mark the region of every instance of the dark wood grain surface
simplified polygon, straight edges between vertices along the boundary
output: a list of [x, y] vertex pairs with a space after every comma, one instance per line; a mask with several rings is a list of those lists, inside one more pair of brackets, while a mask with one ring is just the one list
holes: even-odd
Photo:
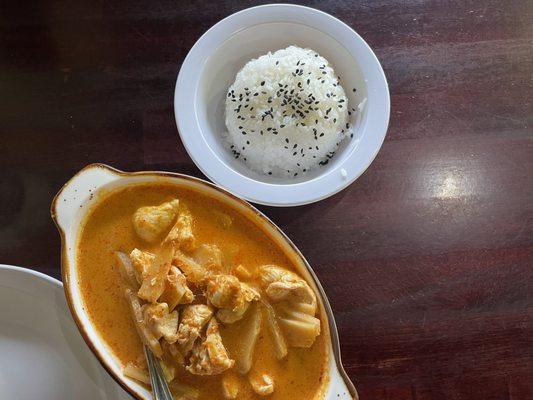
[[[395, 0], [341, 1], [303, 1], [342, 19], [360, 33], [375, 50], [388, 78], [392, 101], [391, 120], [387, 138], [376, 160], [360, 179], [343, 192], [317, 204], [287, 209], [259, 207], [286, 231], [312, 263], [329, 296], [339, 325], [344, 363], [364, 399], [483, 399], [533, 400], [533, 1], [459, 1]], [[48, 213], [52, 196], [71, 175], [88, 163], [103, 162], [124, 170], [160, 169], [202, 176], [181, 145], [174, 122], [172, 97], [177, 71], [188, 50], [205, 30], [230, 13], [262, 2], [229, 0], [223, 1], [112, 1], [82, 0], [29, 2], [6, 0], [0, 7], [0, 262], [28, 267], [59, 277], [59, 239]]]

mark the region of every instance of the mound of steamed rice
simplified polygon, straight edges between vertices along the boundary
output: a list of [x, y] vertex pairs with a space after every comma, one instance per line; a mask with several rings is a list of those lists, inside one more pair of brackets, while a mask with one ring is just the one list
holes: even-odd
[[327, 60], [312, 50], [291, 46], [287, 48], [264, 55], [247, 63], [238, 73], [234, 83], [229, 87], [226, 99], [225, 118], [227, 129], [226, 139], [234, 157], [242, 160], [252, 169], [260, 173], [281, 177], [301, 175], [327, 163], [334, 154], [339, 144], [348, 133], [348, 109], [347, 98], [338, 78]]

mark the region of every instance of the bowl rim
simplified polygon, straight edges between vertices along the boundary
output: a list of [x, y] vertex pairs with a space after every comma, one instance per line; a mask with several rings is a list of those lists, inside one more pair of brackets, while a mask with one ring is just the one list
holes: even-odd
[[269, 218], [250, 203], [219, 186], [215, 184], [199, 178], [180, 173], [163, 171], [148, 171], [126, 172], [101, 163], [94, 163], [86, 166], [73, 175], [60, 189], [53, 199], [51, 205], [51, 217], [59, 233], [61, 241], [61, 277], [67, 304], [76, 325], [85, 342], [110, 376], [128, 393], [138, 400], [146, 400], [146, 398], [131, 387], [123, 377], [116, 374], [103, 355], [104, 350], [99, 343], [94, 343], [88, 333], [86, 328], [79, 315], [73, 300], [72, 281], [70, 274], [71, 267], [67, 253], [67, 235], [61, 226], [58, 220], [59, 209], [58, 205], [61, 195], [67, 187], [73, 183], [78, 176], [91, 169], [98, 168], [106, 170], [116, 175], [120, 179], [135, 176], [150, 176], [157, 179], [159, 177], [189, 180], [214, 190], [247, 208], [263, 223], [269, 226], [280, 235], [281, 239], [285, 241], [295, 256], [299, 258], [311, 277], [320, 295], [327, 319], [332, 355], [339, 376], [345, 384], [351, 396], [356, 400], [358, 399], [358, 394], [354, 384], [346, 372], [342, 363], [339, 336], [334, 314], [326, 294], [317, 276], [309, 263], [299, 249], [285, 233]]
[[[245, 9], [230, 15], [209, 28], [195, 43], [182, 63], [176, 81], [174, 96], [174, 113], [179, 135], [188, 154], [199, 169], [211, 180], [251, 202], [272, 206], [294, 206], [307, 204], [322, 200], [333, 195], [346, 188], [365, 172], [377, 155], [386, 136], [390, 115], [390, 96], [386, 77], [379, 61], [370, 47], [358, 33], [345, 23], [329, 14], [311, 7], [289, 4], [268, 4]], [[321, 22], [317, 25], [307, 22], [307, 26], [317, 29], [338, 41], [355, 59], [359, 60], [358, 65], [367, 87], [367, 113], [364, 123], [360, 128], [363, 140], [333, 168], [325, 171], [318, 176], [302, 182], [278, 184], [259, 181], [241, 174], [218, 157], [205, 140], [202, 129], [198, 120], [196, 102], [198, 84], [205, 64], [214, 50], [235, 33], [241, 30], [264, 23], [283, 22], [302, 23], [291, 16], [291, 12], [310, 20]], [[347, 176], [342, 176], [341, 169], [347, 171]], [[251, 22], [255, 18], [261, 22]]]

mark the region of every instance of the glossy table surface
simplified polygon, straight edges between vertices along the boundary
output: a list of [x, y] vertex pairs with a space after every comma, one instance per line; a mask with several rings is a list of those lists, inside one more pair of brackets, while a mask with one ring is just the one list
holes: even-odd
[[[501, 399], [524, 400], [533, 398], [533, 1], [459, 1], [394, 0], [340, 1], [302, 1], [341, 18], [363, 36], [374, 49], [383, 66], [389, 82], [392, 102], [390, 127], [384, 145], [371, 167], [348, 189], [320, 203], [289, 209], [259, 207], [293, 239], [314, 267], [329, 296], [338, 322], [344, 363], [363, 399]], [[59, 238], [49, 215], [50, 199], [69, 177], [88, 163], [101, 162], [126, 170], [160, 169], [202, 176], [179, 142], [171, 105], [176, 74], [186, 53], [205, 30], [225, 16], [259, 1], [92, 1], [84, 0], [25, 2], [9, 0], [0, 6], [0, 188], [0, 262], [33, 268], [59, 278]]]

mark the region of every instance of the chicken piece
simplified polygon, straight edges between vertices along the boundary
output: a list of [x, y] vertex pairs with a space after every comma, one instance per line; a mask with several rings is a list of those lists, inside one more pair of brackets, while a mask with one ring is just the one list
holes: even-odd
[[138, 236], [147, 242], [153, 243], [169, 229], [177, 214], [179, 209], [179, 200], [177, 199], [155, 206], [140, 207], [134, 214], [132, 219], [134, 228]]
[[268, 396], [274, 392], [274, 383], [271, 377], [266, 374], [262, 374], [261, 376], [255, 377], [250, 378], [250, 383], [255, 393], [261, 396]]
[[216, 375], [221, 373], [232, 367], [236, 362], [229, 358], [221, 338], [218, 324], [215, 318], [211, 318], [207, 328], [205, 341], [195, 344], [186, 370], [195, 375]]
[[206, 269], [201, 265], [191, 258], [187, 256], [179, 250], [175, 252], [173, 262], [186, 276], [187, 280], [195, 284], [200, 285], [204, 282], [208, 274]]
[[138, 292], [139, 297], [152, 303], [155, 303], [164, 292], [166, 284], [166, 278], [171, 265], [174, 250], [170, 244], [163, 244], [151, 263], [145, 271], [143, 276], [143, 280], [140, 288]]
[[143, 317], [146, 325], [152, 332], [155, 338], [159, 340], [162, 337], [170, 344], [177, 342], [178, 318], [177, 310], [169, 313], [169, 306], [165, 303], [158, 303], [156, 304], [147, 304], [143, 306]]
[[223, 395], [226, 400], [236, 400], [239, 393], [239, 377], [234, 374], [226, 373], [222, 378], [221, 382]]
[[211, 244], [201, 244], [195, 251], [193, 256], [194, 260], [204, 267], [208, 272], [215, 272], [219, 273], [222, 269], [222, 253], [220, 249], [217, 245]]
[[138, 276], [136, 271], [128, 255], [122, 252], [117, 251], [115, 254], [116, 263], [122, 278], [127, 285], [133, 289], [138, 290], [140, 285], [141, 280]]
[[143, 367], [134, 362], [130, 361], [126, 365], [123, 369], [123, 374], [128, 377], [134, 379], [147, 385], [150, 385], [150, 381], [149, 374], [147, 370], [146, 366]]
[[190, 304], [194, 299], [194, 295], [187, 285], [186, 278], [184, 274], [175, 266], [171, 266], [168, 275], [166, 276], [165, 289], [159, 300], [162, 302], [167, 303], [170, 311], [172, 311], [179, 304]]
[[128, 288], [125, 291], [125, 296], [128, 302], [132, 315], [136, 329], [143, 343], [150, 348], [155, 355], [160, 358], [163, 354], [162, 349], [159, 342], [155, 337], [149, 328], [146, 326], [142, 309], [139, 299], [132, 289]]
[[255, 347], [261, 330], [262, 320], [262, 314], [256, 302], [254, 303], [244, 319], [238, 323], [236, 327], [237, 337], [239, 338], [238, 343], [233, 343], [233, 348], [230, 348], [232, 356], [235, 358], [237, 371], [242, 374], [248, 373], [251, 369]]
[[213, 311], [209, 306], [201, 304], [197, 304], [195, 305], [189, 305], [184, 308], [182, 312], [182, 318], [179, 325], [177, 342], [180, 346], [181, 354], [186, 355], [191, 351], [195, 342], [200, 335], [203, 328], [211, 318], [213, 315]]
[[278, 266], [270, 265], [266, 265], [259, 268], [260, 281], [268, 297], [275, 301], [286, 300], [297, 301], [303, 303], [313, 305], [316, 309], [316, 296], [306, 281], [294, 273]]
[[238, 321], [243, 317], [251, 302], [260, 298], [259, 293], [254, 289], [248, 285], [239, 281], [235, 276], [222, 274], [216, 275], [208, 279], [206, 292], [206, 296], [211, 303], [216, 307], [220, 309], [217, 313], [217, 315], [223, 323], [232, 323]]
[[136, 276], [140, 284], [150, 269], [152, 263], [154, 262], [155, 254], [146, 251], [142, 251], [136, 248], [130, 253], [129, 257], [133, 266], [135, 270]]
[[165, 239], [165, 241], [171, 242], [176, 248], [179, 248], [189, 252], [195, 249], [196, 243], [192, 230], [193, 224], [193, 218], [186, 206], [182, 205], [175, 223]]
[[287, 344], [284, 336], [278, 323], [277, 319], [276, 314], [273, 308], [268, 302], [263, 300], [262, 302], [267, 316], [266, 320], [268, 329], [269, 330], [273, 340], [275, 353], [278, 360], [280, 360], [286, 357], [288, 353]]
[[320, 333], [320, 320], [314, 316], [316, 312], [317, 303], [315, 294], [306, 282], [295, 274], [291, 272], [276, 266], [264, 266], [260, 268], [260, 277], [262, 285], [266, 290], [267, 296], [276, 301], [276, 307], [278, 316], [277, 321], [282, 330], [289, 345], [295, 347], [311, 347], [317, 337]]

